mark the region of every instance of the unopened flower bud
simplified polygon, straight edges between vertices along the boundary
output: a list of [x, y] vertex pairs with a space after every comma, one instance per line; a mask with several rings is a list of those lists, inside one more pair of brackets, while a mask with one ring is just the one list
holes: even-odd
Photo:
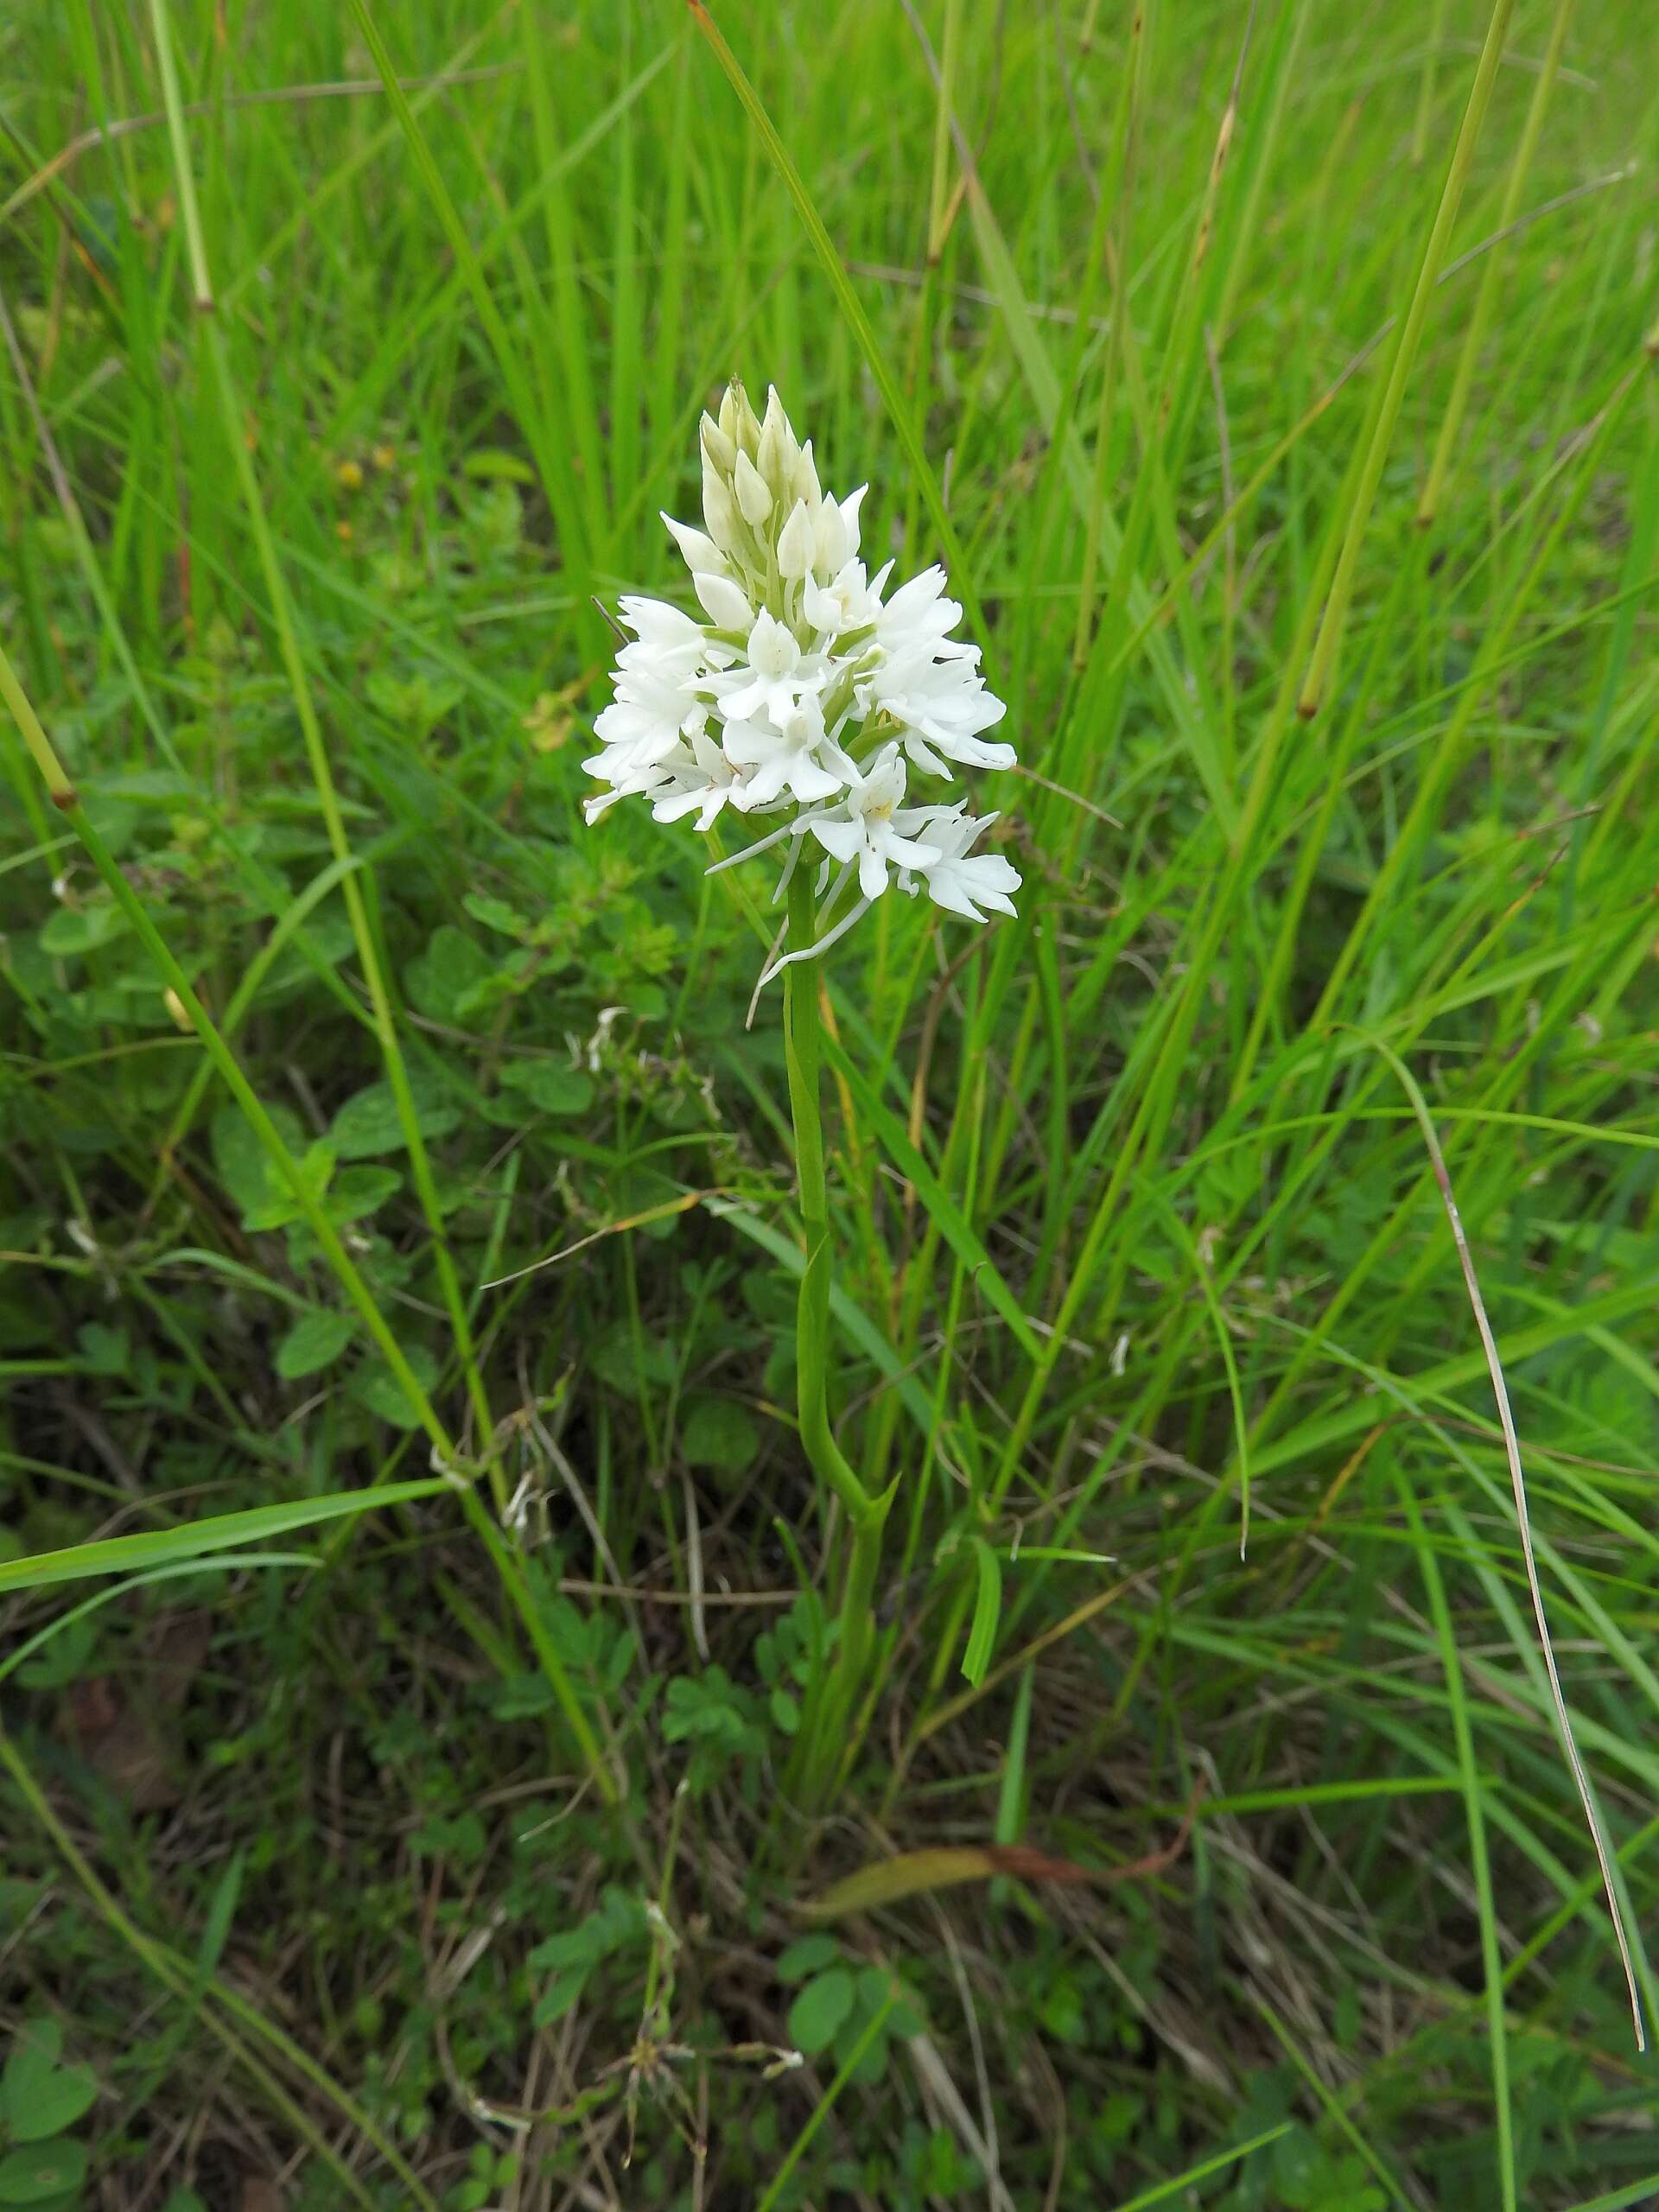
[[726, 576], [694, 573], [693, 583], [698, 600], [715, 628], [747, 634], [753, 620], [753, 611], [741, 588]]
[[868, 486], [861, 486], [838, 503], [826, 497], [815, 520], [816, 558], [814, 567], [823, 580], [829, 582], [860, 549], [859, 510]]
[[691, 571], [717, 574], [724, 573], [726, 564], [723, 555], [713, 539], [703, 532], [677, 521], [664, 512], [660, 517], [674, 540]]
[[776, 432], [769, 423], [763, 425], [755, 466], [776, 504], [787, 507], [791, 493], [791, 478], [787, 461]]
[[700, 421], [700, 439], [705, 462], [721, 474], [729, 476], [735, 465], [737, 447], [734, 440], [705, 410]]
[[757, 530], [763, 525], [772, 512], [773, 502], [772, 494], [764, 478], [747, 453], [740, 452], [734, 475], [734, 486], [738, 504], [746, 520]]
[[756, 463], [779, 505], [787, 505], [793, 495], [793, 468], [799, 448], [775, 387], [769, 387], [767, 406], [761, 429]]
[[810, 567], [815, 549], [815, 535], [810, 517], [804, 501], [798, 499], [779, 534], [776, 550], [779, 572], [786, 579], [799, 580], [806, 576]]
[[826, 582], [833, 578], [849, 556], [848, 537], [836, 501], [832, 499], [823, 501], [815, 522], [815, 569]]
[[822, 493], [813, 456], [811, 440], [808, 438], [798, 449], [791, 473], [792, 488], [797, 498], [804, 501], [810, 516], [816, 517], [822, 502]]
[[753, 460], [758, 450], [760, 427], [741, 380], [734, 378], [728, 385], [721, 407], [720, 427], [737, 449], [743, 451]]
[[725, 478], [706, 464], [702, 481], [702, 507], [709, 534], [722, 553], [729, 553], [735, 546], [742, 525], [737, 505]]

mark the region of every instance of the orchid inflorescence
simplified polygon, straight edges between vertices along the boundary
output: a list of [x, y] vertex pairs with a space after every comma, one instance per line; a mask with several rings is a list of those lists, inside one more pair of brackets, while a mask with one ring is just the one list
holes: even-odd
[[701, 422], [704, 531], [663, 517], [689, 566], [703, 620], [660, 600], [625, 595], [620, 607], [629, 639], [618, 652], [614, 700], [596, 719], [601, 749], [582, 765], [609, 788], [584, 802], [590, 823], [622, 797], [645, 795], [658, 822], [694, 815], [706, 831], [723, 811], [785, 817], [765, 836], [715, 865], [724, 868], [786, 841], [781, 898], [809, 836], [822, 848], [820, 935], [774, 961], [762, 982], [790, 962], [817, 955], [849, 929], [891, 883], [975, 921], [1008, 912], [1021, 877], [1003, 856], [973, 850], [997, 816], [969, 816], [965, 799], [906, 804], [909, 772], [948, 778], [951, 764], [995, 770], [1014, 765], [1014, 748], [983, 737], [1007, 711], [979, 674], [979, 648], [950, 636], [963, 610], [944, 594], [944, 571], [931, 565], [883, 601], [892, 562], [869, 578], [859, 554], [859, 510], [867, 486], [839, 501], [820, 489], [810, 442], [798, 442], [774, 388], [761, 421], [734, 380], [715, 417]]

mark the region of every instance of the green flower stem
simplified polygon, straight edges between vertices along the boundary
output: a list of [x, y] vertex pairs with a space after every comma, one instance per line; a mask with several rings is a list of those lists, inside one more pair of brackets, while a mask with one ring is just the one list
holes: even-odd
[[865, 1717], [861, 1713], [868, 1687], [866, 1681], [875, 1645], [875, 1591], [881, 1562], [882, 1536], [893, 1486], [871, 1503], [878, 1508], [874, 1516], [853, 1525], [851, 1554], [842, 1597], [839, 1637], [834, 1664], [813, 1719], [817, 1726], [808, 1748], [815, 1772], [823, 1777], [824, 1795], [847, 1772], [864, 1733]]
[[[819, 969], [811, 961], [800, 961], [785, 969], [785, 1041], [805, 1252], [797, 1313], [798, 1408], [802, 1443], [817, 1478], [842, 1503], [851, 1533], [852, 1550], [841, 1605], [839, 1643], [830, 1672], [808, 1710], [800, 1772], [807, 1797], [822, 1799], [842, 1766], [842, 1727], [855, 1705], [874, 1639], [874, 1599], [882, 1534], [895, 1486], [872, 1493], [844, 1457], [831, 1431], [828, 1408], [831, 1258], [820, 1093], [821, 1026]], [[790, 886], [789, 937], [791, 950], [810, 945], [817, 931], [816, 899], [810, 866], [803, 860]]]

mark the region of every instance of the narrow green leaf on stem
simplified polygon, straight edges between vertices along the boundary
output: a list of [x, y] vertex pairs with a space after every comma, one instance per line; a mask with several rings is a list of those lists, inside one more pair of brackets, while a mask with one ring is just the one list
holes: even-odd
[[976, 1688], [983, 1680], [994, 1649], [1001, 1606], [1001, 1569], [997, 1555], [982, 1537], [971, 1539], [976, 1567], [976, 1594], [968, 1640], [962, 1661], [962, 1675]]

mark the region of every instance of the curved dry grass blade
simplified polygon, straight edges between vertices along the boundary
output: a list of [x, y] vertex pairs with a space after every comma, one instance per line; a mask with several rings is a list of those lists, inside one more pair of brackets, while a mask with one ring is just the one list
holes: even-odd
[[1161, 1873], [1180, 1858], [1192, 1829], [1197, 1798], [1168, 1844], [1135, 1860], [1116, 1867], [1090, 1867], [1021, 1845], [988, 1845], [926, 1847], [873, 1861], [794, 1909], [803, 1917], [818, 1923], [877, 1909], [911, 1896], [998, 1876], [1082, 1886], [1105, 1887]]
[[1403, 1087], [1422, 1135], [1452, 1233], [1491, 1379], [1504, 1443], [1529, 1594], [1558, 1728], [1596, 1854], [1625, 1978], [1637, 2049], [1645, 2052], [1647, 2043], [1632, 1952], [1612, 1874], [1611, 1853], [1572, 1726], [1548, 1629], [1533, 1539], [1519, 1443], [1503, 1369], [1443, 1155], [1424, 1095], [1410, 1071], [1391, 1046], [1371, 1033], [1359, 1032], [1390, 1065]]

